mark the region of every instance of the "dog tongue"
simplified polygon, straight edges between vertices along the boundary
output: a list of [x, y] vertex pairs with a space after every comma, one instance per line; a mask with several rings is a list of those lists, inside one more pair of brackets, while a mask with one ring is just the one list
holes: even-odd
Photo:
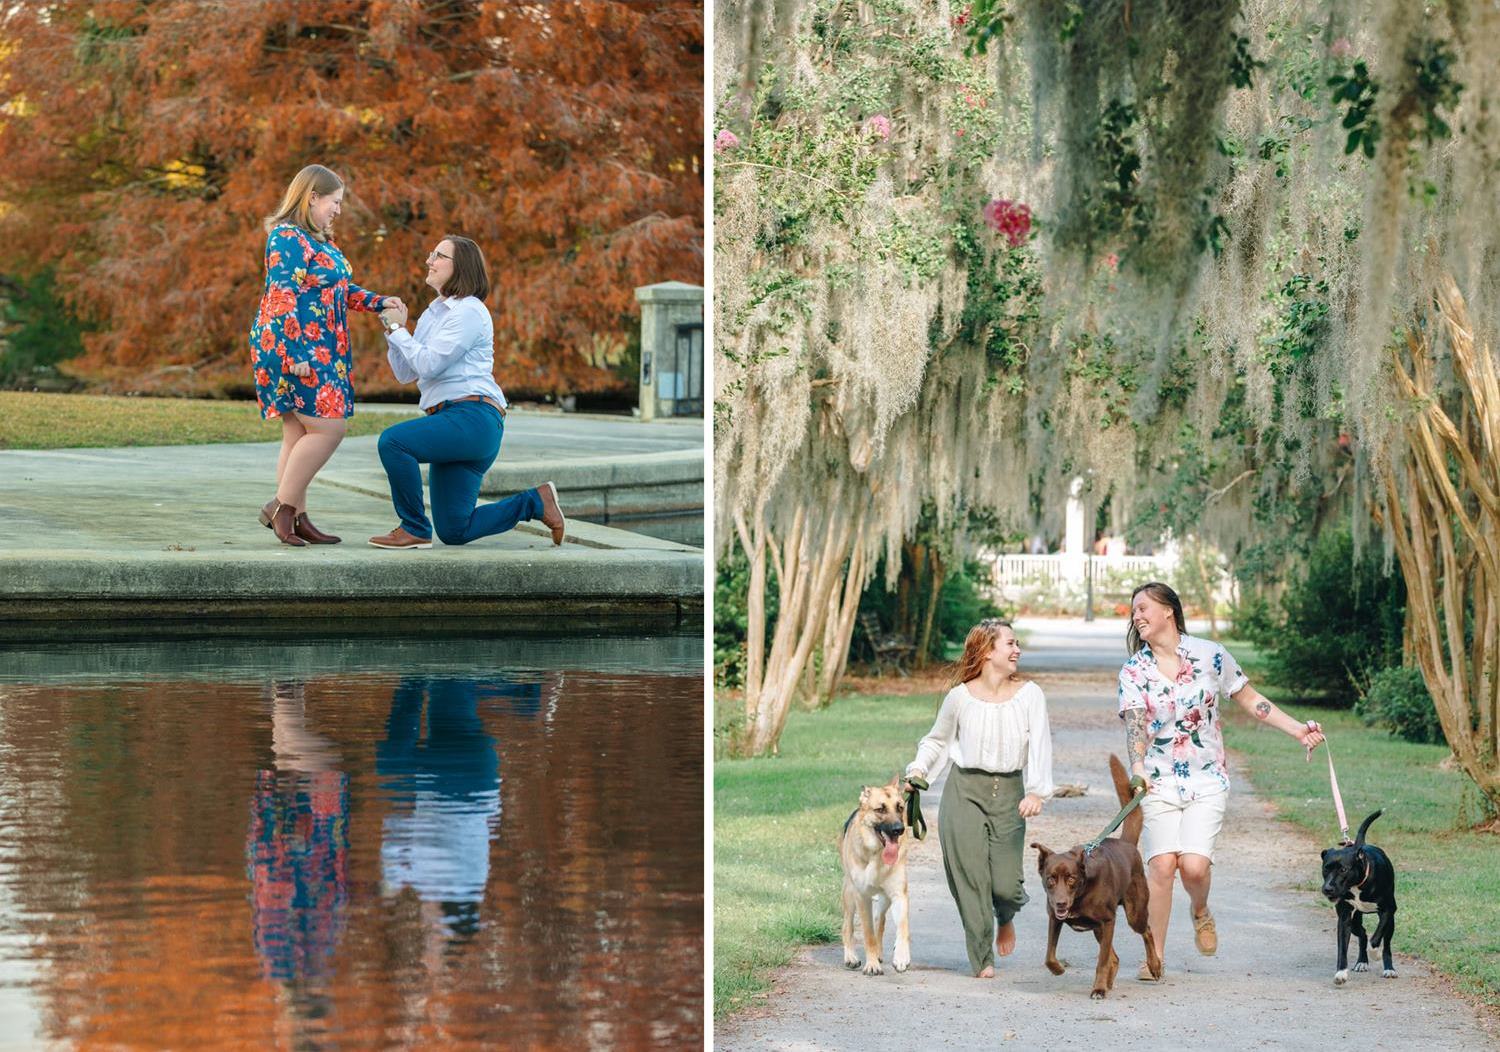
[[897, 858], [899, 851], [900, 843], [899, 839], [891, 839], [883, 836], [884, 844], [882, 852], [882, 859], [887, 865], [894, 864]]

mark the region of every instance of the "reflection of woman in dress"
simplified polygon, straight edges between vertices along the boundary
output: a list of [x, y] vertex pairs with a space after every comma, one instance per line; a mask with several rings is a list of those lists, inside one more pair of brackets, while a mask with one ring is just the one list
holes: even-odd
[[348, 894], [348, 777], [338, 769], [338, 757], [330, 741], [307, 728], [302, 683], [276, 683], [270, 699], [275, 770], [259, 770], [251, 806], [251, 824], [247, 846], [247, 868], [252, 887], [253, 941], [267, 977], [299, 988], [304, 980], [324, 978], [333, 971], [333, 954], [344, 926]]
[[282, 420], [282, 447], [278, 461], [276, 497], [262, 508], [260, 519], [286, 545], [337, 543], [340, 538], [320, 532], [307, 518], [306, 501], [309, 484], [341, 442], [354, 402], [347, 311], [375, 312], [402, 305], [400, 299], [372, 294], [351, 282], [351, 266], [331, 239], [331, 225], [340, 213], [344, 192], [343, 180], [322, 165], [308, 165], [292, 181], [275, 213], [266, 219], [265, 289], [250, 335], [254, 380], [263, 418]]

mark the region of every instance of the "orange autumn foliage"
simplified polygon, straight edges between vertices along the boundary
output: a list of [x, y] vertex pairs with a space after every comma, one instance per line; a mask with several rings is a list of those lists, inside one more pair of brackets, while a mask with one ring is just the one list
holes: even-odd
[[[265, 217], [304, 164], [325, 163], [348, 180], [346, 203], [334, 233], [362, 287], [405, 299], [415, 314], [433, 295], [422, 284], [425, 254], [447, 232], [473, 237], [485, 250], [491, 267], [497, 378], [515, 396], [604, 391], [629, 386], [607, 368], [639, 325], [633, 288], [667, 279], [702, 284], [702, 9], [694, 0], [571, 0], [525, 4], [495, 0], [282, 0], [265, 3], [109, 0], [66, 0], [7, 6], [0, 12], [0, 223], [11, 271], [53, 266], [69, 306], [98, 326], [68, 370], [113, 388], [171, 393], [250, 390], [248, 332], [261, 292]], [[356, 386], [362, 397], [393, 389], [374, 317], [355, 319]]]

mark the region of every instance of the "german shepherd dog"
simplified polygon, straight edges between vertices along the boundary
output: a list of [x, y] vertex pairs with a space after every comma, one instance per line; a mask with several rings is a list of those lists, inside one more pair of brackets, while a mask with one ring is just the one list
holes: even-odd
[[863, 969], [864, 975], [883, 975], [881, 956], [887, 909], [895, 909], [897, 931], [892, 963], [897, 972], [904, 972], [910, 965], [909, 903], [906, 864], [909, 840], [905, 835], [905, 804], [899, 775], [886, 785], [862, 787], [859, 805], [846, 822], [840, 837], [840, 852], [843, 869], [843, 921], [842, 934], [845, 967], [861, 968], [854, 941], [854, 914], [858, 910], [864, 934], [865, 951]]
[[[1148, 968], [1153, 978], [1160, 978], [1162, 966], [1148, 923], [1148, 888], [1142, 860], [1136, 846], [1144, 822], [1139, 807], [1126, 816], [1120, 836], [1103, 841], [1087, 856], [1080, 844], [1065, 852], [1053, 852], [1039, 843], [1031, 843], [1039, 852], [1038, 866], [1046, 891], [1049, 910], [1049, 936], [1045, 965], [1055, 975], [1063, 975], [1066, 966], [1055, 956], [1059, 933], [1063, 924], [1079, 931], [1093, 931], [1100, 946], [1091, 998], [1103, 999], [1114, 984], [1120, 962], [1112, 946], [1118, 906], [1124, 905], [1129, 926], [1143, 937]], [[1133, 798], [1126, 773], [1119, 758], [1110, 756], [1110, 773], [1122, 807]]]

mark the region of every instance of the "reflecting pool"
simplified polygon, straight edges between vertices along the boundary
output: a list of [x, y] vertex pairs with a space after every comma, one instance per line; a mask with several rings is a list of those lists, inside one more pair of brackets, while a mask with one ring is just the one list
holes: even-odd
[[0, 1047], [341, 1048], [683, 1048], [703, 1043], [703, 693], [701, 640], [670, 637], [0, 647]]

